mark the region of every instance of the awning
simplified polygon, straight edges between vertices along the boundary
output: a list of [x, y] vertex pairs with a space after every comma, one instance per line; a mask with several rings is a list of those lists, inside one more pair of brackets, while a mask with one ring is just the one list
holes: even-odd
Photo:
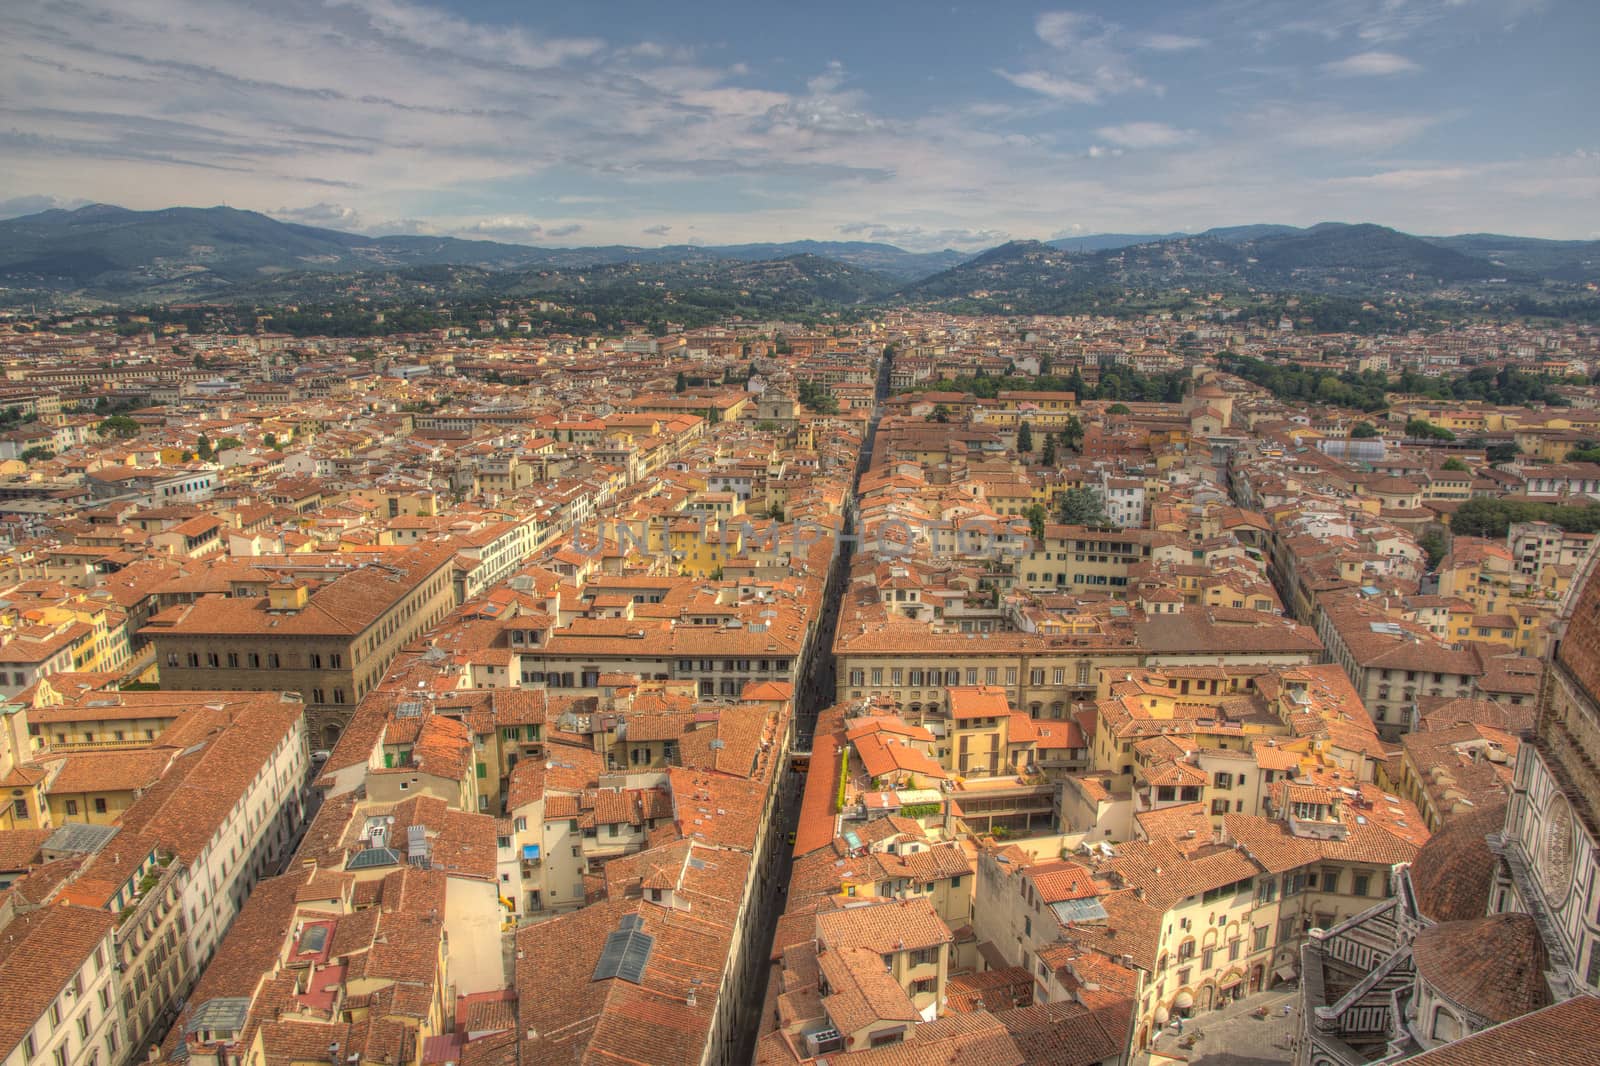
[[522, 847], [522, 858], [525, 860], [538, 860], [540, 857], [540, 845], [529, 844]]
[[1169, 1012], [1165, 1006], [1158, 1006], [1155, 1011], [1154, 1016], [1155, 1026], [1160, 1027], [1164, 1026], [1168, 1023], [1170, 1016]]
[[1277, 968], [1274, 972], [1276, 977], [1280, 980], [1287, 982], [1296, 980], [1297, 976], [1296, 970], [1292, 964], [1286, 964]]
[[1220, 980], [1218, 985], [1219, 989], [1224, 990], [1234, 987], [1240, 984], [1242, 980], [1242, 975], [1235, 973], [1224, 977]]
[[1194, 996], [1188, 991], [1182, 991], [1178, 993], [1173, 1002], [1173, 1008], [1183, 1010], [1192, 1008], [1194, 1004]]

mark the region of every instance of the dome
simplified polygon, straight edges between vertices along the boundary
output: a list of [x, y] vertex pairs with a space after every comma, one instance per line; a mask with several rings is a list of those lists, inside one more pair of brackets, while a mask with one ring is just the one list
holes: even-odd
[[1600, 615], [1600, 567], [1596, 563], [1597, 555], [1591, 555], [1564, 606], [1563, 614], [1568, 620], [1566, 632], [1555, 653], [1556, 660], [1591, 697], [1600, 697], [1600, 624], [1596, 624]]
[[1509, 913], [1468, 920], [1442, 923], [1419, 933], [1413, 943], [1413, 958], [1418, 978], [1441, 996], [1492, 1024], [1515, 1018], [1548, 1004], [1551, 998], [1542, 972], [1548, 964], [1534, 918], [1527, 914]]
[[1441, 830], [1421, 848], [1411, 866], [1410, 875], [1419, 911], [1436, 922], [1452, 922], [1483, 917], [1488, 906], [1496, 859], [1486, 843], [1486, 836], [1503, 828], [1506, 806], [1504, 801], [1446, 820]]
[[1391, 495], [1411, 495], [1421, 492], [1420, 487], [1415, 483], [1397, 477], [1385, 476], [1372, 481], [1368, 486], [1369, 490], [1376, 494]]

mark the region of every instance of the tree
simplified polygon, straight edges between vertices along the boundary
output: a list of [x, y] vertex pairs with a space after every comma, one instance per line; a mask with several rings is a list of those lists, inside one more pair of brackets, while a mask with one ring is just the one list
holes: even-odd
[[1442, 464], [1441, 470], [1460, 472], [1466, 472], [1468, 468], [1467, 464], [1458, 457], [1451, 457]]
[[1600, 462], [1600, 445], [1588, 444], [1570, 450], [1565, 458], [1565, 462]]
[[108, 418], [97, 425], [97, 432], [102, 436], [112, 436], [122, 439], [130, 438], [138, 435], [142, 431], [139, 423], [126, 415], [116, 415]]
[[54, 451], [46, 447], [37, 445], [25, 449], [18, 457], [25, 462], [45, 461], [55, 457]]
[[1455, 433], [1447, 429], [1433, 424], [1424, 418], [1414, 417], [1407, 421], [1405, 429], [1407, 436], [1417, 439], [1447, 441], [1455, 441]]
[[1436, 529], [1429, 531], [1422, 536], [1418, 542], [1419, 546], [1427, 555], [1427, 565], [1429, 570], [1435, 570], [1444, 557], [1447, 551], [1447, 543], [1442, 532]]
[[1019, 424], [1016, 441], [1017, 450], [1021, 453], [1031, 453], [1033, 449], [1033, 443], [1031, 427], [1027, 420], [1022, 420]]
[[931, 417], [934, 422], [943, 423], [949, 422], [950, 418], [950, 411], [947, 405], [941, 403], [936, 405]]
[[217, 441], [213, 448], [214, 455], [218, 455], [223, 452], [243, 447], [245, 443], [237, 437], [229, 436], [225, 436]]
[[1369, 422], [1359, 421], [1352, 426], [1349, 435], [1351, 439], [1370, 439], [1380, 436], [1379, 430]]
[[1107, 409], [1108, 415], [1127, 415], [1131, 414], [1131, 409], [1125, 404], [1118, 402], [1111, 405]]
[[1523, 454], [1518, 446], [1513, 443], [1493, 445], [1486, 448], [1486, 458], [1489, 463], [1494, 464], [1509, 462]]
[[1075, 488], [1063, 493], [1060, 504], [1061, 520], [1067, 524], [1090, 526], [1103, 526], [1109, 524], [1104, 509], [1103, 498], [1098, 490], [1091, 488]]
[[201, 433], [197, 440], [196, 449], [196, 453], [201, 460], [209, 462], [213, 457], [213, 448], [209, 439], [206, 434]]
[[1035, 503], [1026, 508], [1023, 513], [1029, 523], [1032, 534], [1035, 539], [1043, 539], [1045, 532], [1045, 525], [1049, 517], [1047, 509], [1041, 504]]
[[674, 391], [680, 394], [685, 392], [688, 386], [686, 376], [683, 371], [679, 371], [676, 376]]
[[1060, 433], [1062, 447], [1069, 448], [1075, 452], [1080, 452], [1085, 433], [1083, 424], [1076, 414], [1069, 415]]
[[1057, 449], [1056, 438], [1054, 434], [1046, 433], [1041, 460], [1045, 466], [1054, 467], [1057, 461]]
[[278, 446], [278, 442], [275, 433], [269, 432], [263, 436], [263, 444], [269, 450], [277, 450]]

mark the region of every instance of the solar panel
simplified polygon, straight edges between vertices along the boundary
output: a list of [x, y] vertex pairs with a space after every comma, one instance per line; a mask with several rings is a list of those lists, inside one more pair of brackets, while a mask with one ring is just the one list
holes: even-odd
[[385, 847], [375, 847], [361, 850], [351, 857], [346, 865], [346, 870], [353, 870], [384, 867], [398, 864], [400, 860], [399, 854], [395, 850]]
[[408, 701], [397, 704], [395, 711], [396, 718], [405, 718], [420, 717], [423, 712], [423, 703], [414, 701]]
[[642, 931], [642, 919], [635, 915], [623, 916], [619, 929], [608, 934], [591, 981], [619, 978], [639, 985], [653, 948], [654, 937]]

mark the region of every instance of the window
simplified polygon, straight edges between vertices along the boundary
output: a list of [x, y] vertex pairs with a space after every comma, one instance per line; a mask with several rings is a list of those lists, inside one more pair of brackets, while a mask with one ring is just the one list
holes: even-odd
[[1366, 874], [1356, 874], [1353, 879], [1353, 883], [1352, 894], [1358, 896], [1367, 896], [1369, 893], [1370, 875]]
[[935, 978], [927, 978], [917, 980], [912, 983], [912, 995], [930, 994], [936, 992], [937, 982]]
[[74, 800], [67, 800], [65, 803], [65, 812], [67, 816], [74, 816], [78, 814], [77, 802]]
[[1215, 947], [1207, 947], [1202, 952], [1201, 960], [1203, 969], [1207, 970], [1212, 969], [1215, 955]]
[[322, 669], [322, 657], [320, 653], [310, 653], [308, 656], [309, 667], [313, 669]]
[[107, 805], [106, 800], [102, 797], [98, 797], [94, 799], [94, 805], [95, 813], [99, 814], [103, 814], [107, 813]]
[[68, 1066], [69, 1060], [68, 1042], [64, 1041], [62, 1045], [56, 1048], [54, 1054], [54, 1058], [55, 1066]]
[[277, 652], [272, 652], [267, 654], [267, 667], [273, 669], [278, 669], [280, 665], [280, 658]]
[[1260, 951], [1266, 949], [1270, 927], [1266, 926], [1260, 926], [1254, 928], [1253, 935], [1253, 951]]
[[1242, 948], [1242, 940], [1235, 938], [1229, 942], [1228, 951], [1228, 957], [1230, 961], [1237, 961], [1240, 956]]

